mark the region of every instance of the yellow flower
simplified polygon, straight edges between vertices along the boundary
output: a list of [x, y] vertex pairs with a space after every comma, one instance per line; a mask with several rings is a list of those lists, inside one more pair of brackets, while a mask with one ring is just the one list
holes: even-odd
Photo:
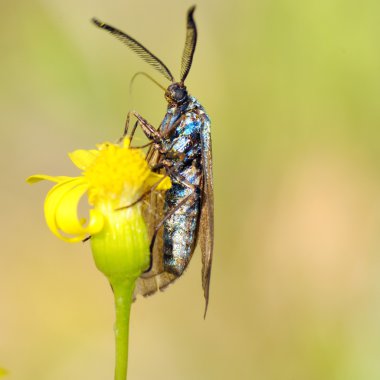
[[[146, 268], [149, 264], [149, 243], [146, 229], [141, 210], [141, 202], [131, 205], [154, 186], [156, 191], [170, 189], [171, 183], [169, 178], [151, 171], [142, 151], [138, 149], [129, 149], [129, 140], [125, 139], [123, 146], [107, 143], [99, 145], [97, 150], [78, 150], [68, 155], [74, 164], [83, 171], [81, 176], [75, 177], [39, 175], [32, 176], [27, 179], [27, 183], [35, 183], [45, 179], [57, 183], [49, 192], [45, 198], [44, 210], [46, 221], [49, 228], [57, 237], [68, 242], [78, 242], [90, 236], [94, 258], [99, 269], [109, 277], [113, 276], [124, 275], [127, 267], [131, 270], [136, 256], [140, 255]], [[86, 192], [88, 196], [88, 204], [93, 207], [89, 210], [88, 220], [78, 216], [78, 205], [81, 198]], [[136, 266], [136, 275], [142, 272]]]
[[[58, 183], [49, 192], [46, 198], [44, 208], [47, 225], [54, 234], [61, 239], [70, 242], [82, 241], [87, 235], [94, 235], [100, 232], [104, 226], [105, 217], [116, 210], [127, 206], [135, 201], [155, 184], [160, 182], [155, 190], [165, 190], [171, 187], [170, 178], [151, 172], [141, 150], [129, 148], [129, 140], [125, 139], [123, 146], [107, 143], [99, 145], [97, 150], [78, 150], [68, 154], [75, 165], [83, 171], [82, 176], [76, 177], [40, 175], [34, 175], [28, 178], [27, 182], [32, 184], [43, 180], [47, 180]], [[85, 219], [78, 217], [77, 212], [78, 204], [81, 198], [87, 191], [89, 204], [95, 207], [90, 210], [87, 225]]]
[[[83, 171], [81, 176], [75, 177], [35, 175], [28, 178], [26, 182], [35, 183], [45, 179], [56, 183], [46, 196], [44, 210], [47, 224], [51, 231], [61, 239], [70, 242], [78, 242], [89, 236], [95, 263], [98, 269], [106, 275], [111, 284], [114, 295], [116, 310], [115, 335], [116, 341], [116, 356], [115, 379], [125, 379], [127, 370], [129, 322], [131, 304], [136, 280], [150, 265], [149, 239], [139, 200], [150, 190], [158, 191], [170, 189], [171, 183], [169, 178], [152, 172], [149, 167], [141, 150], [129, 148], [129, 140], [125, 140], [123, 146], [107, 143], [98, 146], [98, 150], [77, 150], [69, 155], [74, 164]], [[88, 200], [90, 207], [88, 221], [78, 216], [78, 204], [84, 194], [88, 194]]]

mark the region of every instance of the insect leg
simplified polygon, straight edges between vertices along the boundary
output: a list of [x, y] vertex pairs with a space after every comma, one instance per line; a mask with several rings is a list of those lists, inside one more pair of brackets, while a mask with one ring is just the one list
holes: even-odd
[[144, 133], [149, 140], [153, 140], [155, 142], [160, 142], [162, 141], [162, 137], [160, 133], [145, 119], [138, 113], [135, 111], [130, 111], [130, 114], [133, 114], [136, 118]]
[[[161, 135], [161, 140], [164, 138], [168, 138], [177, 128], [184, 119], [186, 119], [187, 115], [186, 114], [182, 114], [179, 118], [180, 119], [176, 120], [167, 132], [163, 135], [160, 131], [162, 124], [157, 131], [157, 133]], [[154, 151], [153, 147], [150, 148], [148, 152], [146, 158], [149, 161], [153, 155]], [[160, 154], [164, 154], [171, 150], [173, 146], [170, 146], [165, 149], [160, 148]], [[191, 109], [186, 112], [195, 112], [198, 110], [196, 109]], [[171, 122], [169, 118], [167, 123]], [[148, 143], [147, 145], [141, 147], [145, 147], [149, 145]], [[156, 142], [157, 144], [157, 141], [153, 141]]]
[[[118, 208], [114, 211], [117, 211], [122, 210], [133, 206], [141, 201], [148, 195], [154, 191], [162, 181], [166, 179], [169, 175], [164, 175], [162, 178], [153, 185], [152, 185], [150, 189], [143, 193], [139, 198], [129, 205]], [[165, 166], [164, 165], [163, 163], [159, 163], [150, 169], [153, 171], [161, 168]], [[88, 236], [81, 241], [84, 243], [92, 238], [91, 237], [91, 236]]]
[[148, 143], [140, 146], [137, 146], [129, 147], [129, 149], [142, 149], [152, 145], [154, 142], [153, 143], [152, 141]]
[[129, 136], [130, 142], [132, 142], [133, 138], [137, 128], [139, 122], [137, 119], [136, 121]]
[[175, 178], [179, 182], [193, 191], [180, 201], [176, 206], [169, 210], [166, 214], [156, 226], [154, 231], [150, 245], [150, 250], [152, 254], [157, 235], [164, 222], [168, 219], [187, 202], [192, 198], [194, 198], [197, 194], [197, 187], [193, 185], [181, 176], [175, 172], [175, 167], [168, 168], [167, 166], [166, 170], [168, 174], [171, 178]]
[[121, 207], [116, 209], [117, 211], [127, 209], [125, 208], [129, 208], [135, 205], [141, 201], [148, 195], [156, 189], [160, 183], [168, 177], [168, 175], [164, 175], [162, 178], [153, 185], [150, 188], [150, 189], [145, 192], [136, 200], [130, 204], [126, 206]]
[[135, 116], [137, 120], [134, 125], [130, 134], [129, 135], [130, 141], [132, 141], [138, 125], [140, 125], [144, 133], [149, 140], [154, 141], [161, 141], [162, 137], [160, 133], [145, 119], [136, 111], [129, 111], [126, 120], [123, 134], [120, 138], [118, 142], [121, 142], [127, 135], [128, 137], [128, 132], [129, 128], [131, 115]]
[[155, 228], [150, 245], [150, 252], [153, 252], [154, 244], [158, 233], [164, 222], [168, 219], [189, 200], [196, 195], [196, 192], [194, 191], [183, 199], [180, 203], [167, 212], [165, 216], [162, 219], [157, 225]]
[[[128, 111], [126, 119], [124, 129], [122, 136], [119, 138], [118, 143], [122, 142], [124, 139], [128, 134], [129, 127], [130, 121], [130, 117], [131, 111]], [[137, 120], [133, 129], [135, 129], [138, 121]]]
[[[149, 149], [146, 155], [146, 159], [149, 163], [153, 159], [153, 155], [154, 156], [156, 152], [157, 154], [157, 149], [153, 144]], [[162, 130], [163, 126], [165, 130], [167, 124], [169, 124], [171, 119], [171, 117], [168, 117], [165, 127], [162, 122], [157, 130], [157, 132], [161, 133], [161, 128]]]

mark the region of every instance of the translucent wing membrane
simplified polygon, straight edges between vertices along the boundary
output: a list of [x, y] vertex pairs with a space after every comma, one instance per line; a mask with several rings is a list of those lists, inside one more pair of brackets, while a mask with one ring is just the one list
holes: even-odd
[[153, 67], [162, 74], [170, 81], [173, 82], [174, 80], [173, 76], [170, 71], [164, 63], [141, 44], [133, 38], [125, 33], [109, 25], [102, 22], [95, 18], [91, 19], [95, 25], [107, 31], [124, 43], [142, 59]]
[[182, 58], [181, 73], [181, 82], [184, 82], [190, 70], [192, 63], [196, 45], [197, 39], [197, 31], [195, 22], [193, 18], [193, 14], [195, 10], [195, 5], [188, 10], [187, 16], [187, 28], [185, 45], [183, 54]]
[[211, 132], [210, 127], [210, 122], [208, 118], [204, 117], [201, 136], [202, 156], [203, 177], [202, 186], [202, 205], [199, 231], [200, 243], [202, 254], [202, 284], [204, 292], [205, 302], [205, 310], [204, 317], [206, 315], [209, 297], [209, 290], [212, 262], [214, 234], [214, 210], [213, 187], [212, 158]]
[[[155, 242], [152, 253], [152, 265], [149, 271], [145, 273], [137, 280], [134, 295], [135, 299], [140, 294], [144, 296], [148, 296], [152, 295], [159, 290], [163, 290], [171, 283], [177, 279], [175, 275], [164, 271], [162, 248], [163, 250], [163, 228], [160, 228], [156, 236]], [[161, 221], [164, 216], [164, 204], [165, 200], [163, 194], [158, 192], [153, 192], [144, 204], [143, 210], [145, 220], [147, 221], [149, 236], [152, 238], [155, 233], [156, 227]], [[160, 162], [161, 156], [159, 153], [154, 147], [150, 147], [146, 157], [151, 167]]]
[[[137, 280], [134, 294], [135, 298], [139, 294], [146, 296], [152, 295], [159, 290], [162, 290], [177, 278], [175, 275], [168, 273], [164, 271], [162, 249], [163, 245], [162, 236], [162, 227], [157, 235], [152, 254], [152, 266], [149, 271], [141, 275], [141, 277]], [[147, 221], [150, 238], [155, 232], [155, 228], [163, 216], [164, 197], [161, 193], [153, 192], [150, 197], [149, 201], [144, 204], [144, 210], [145, 220]]]

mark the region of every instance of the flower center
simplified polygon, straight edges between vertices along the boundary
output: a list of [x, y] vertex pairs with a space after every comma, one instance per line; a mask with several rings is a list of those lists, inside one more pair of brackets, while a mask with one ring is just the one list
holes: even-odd
[[111, 203], [113, 207], [120, 207], [132, 202], [142, 193], [144, 182], [150, 174], [150, 170], [142, 151], [138, 149], [129, 149], [129, 141], [126, 141], [123, 146], [106, 143], [100, 146], [98, 155], [91, 164], [83, 173], [89, 184], [89, 203], [95, 205], [102, 203]]

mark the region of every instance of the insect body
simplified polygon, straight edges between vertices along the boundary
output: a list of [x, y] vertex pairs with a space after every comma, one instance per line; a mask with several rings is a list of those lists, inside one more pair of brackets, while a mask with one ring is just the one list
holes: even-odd
[[193, 16], [195, 7], [191, 7], [187, 15], [187, 31], [185, 47], [182, 59], [181, 76], [180, 82], [175, 82], [170, 70], [154, 55], [142, 45], [130, 36], [111, 26], [94, 19], [96, 25], [108, 31], [123, 42], [172, 82], [164, 93], [168, 104], [167, 112], [159, 128], [156, 129], [135, 111], [129, 111], [124, 135], [128, 135], [130, 116], [136, 117], [137, 121], [130, 135], [132, 138], [138, 124], [152, 144], [147, 157], [153, 170], [162, 170], [171, 178], [172, 186], [166, 193], [163, 203], [152, 193], [150, 208], [158, 211], [150, 214], [152, 230], [152, 267], [139, 280], [136, 291], [144, 295], [153, 293], [158, 289], [162, 289], [181, 275], [189, 263], [199, 238], [201, 244], [203, 268], [202, 273], [202, 281], [207, 309], [213, 248], [213, 189], [210, 120], [204, 109], [194, 97], [188, 94], [184, 82], [190, 70], [197, 41], [197, 31]]
[[182, 274], [190, 259], [195, 246], [202, 201], [203, 172], [202, 159], [202, 152], [204, 147], [203, 134], [209, 134], [210, 126], [209, 118], [195, 98], [189, 96], [187, 103], [180, 106], [174, 105], [170, 107], [162, 125], [161, 133], [164, 137], [161, 144], [164, 149], [161, 162], [167, 161], [170, 166], [166, 168], [172, 181], [172, 188], [166, 193], [165, 204], [165, 214], [169, 216], [170, 210], [176, 210], [164, 222], [163, 242], [164, 266], [165, 270], [178, 276]]

